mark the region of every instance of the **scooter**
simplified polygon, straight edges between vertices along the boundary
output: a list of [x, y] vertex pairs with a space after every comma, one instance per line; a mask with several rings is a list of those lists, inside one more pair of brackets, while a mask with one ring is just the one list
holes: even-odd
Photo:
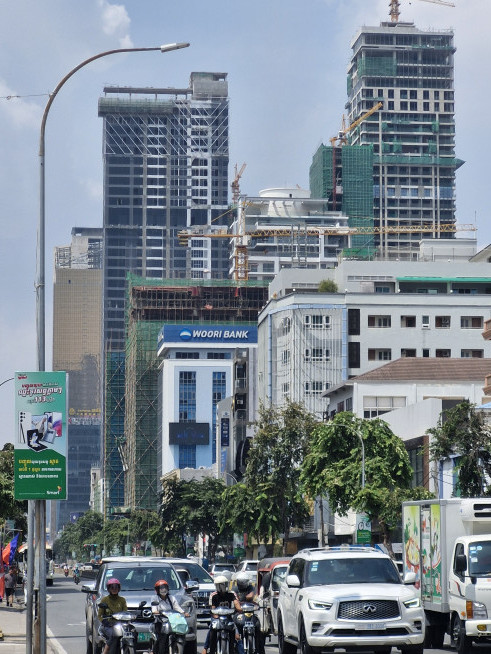
[[[136, 648], [135, 644], [137, 637], [136, 629], [133, 623], [137, 620], [139, 613], [146, 602], [142, 600], [137, 611], [124, 611], [113, 614], [107, 618], [103, 618], [101, 626], [99, 628], [99, 635], [105, 645], [108, 642], [103, 627], [108, 626], [108, 622], [117, 621], [111, 625], [116, 639], [109, 650], [109, 654], [136, 654]], [[98, 606], [104, 609], [108, 606], [104, 603], [100, 603]]]
[[189, 629], [187, 621], [182, 614], [176, 611], [172, 611], [160, 609], [154, 610], [159, 606], [159, 602], [153, 600], [152, 607], [154, 615], [154, 621], [151, 632], [151, 650], [153, 654], [183, 654], [185, 646], [185, 636]]
[[237, 624], [241, 626], [242, 630], [242, 637], [244, 649], [244, 654], [255, 654], [256, 650], [256, 622], [254, 614], [260, 608], [257, 604], [250, 602], [241, 602], [242, 613], [237, 614], [236, 619]]
[[235, 636], [235, 624], [232, 617], [235, 612], [235, 609], [223, 607], [217, 607], [212, 609], [212, 616], [210, 624], [210, 628], [216, 632], [217, 645], [216, 654], [233, 654], [234, 650]]

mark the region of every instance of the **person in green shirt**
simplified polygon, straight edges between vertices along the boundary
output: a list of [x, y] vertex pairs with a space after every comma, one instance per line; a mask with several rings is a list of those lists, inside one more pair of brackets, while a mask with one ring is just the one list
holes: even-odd
[[[98, 610], [98, 617], [101, 623], [102, 630], [106, 639], [106, 645], [103, 654], [108, 654], [113, 643], [116, 639], [113, 628], [115, 621], [111, 616], [115, 613], [127, 610], [127, 603], [124, 597], [119, 595], [121, 585], [118, 579], [114, 578], [110, 578], [107, 582], [106, 587], [109, 594], [101, 599]], [[101, 607], [101, 604], [106, 605]]]

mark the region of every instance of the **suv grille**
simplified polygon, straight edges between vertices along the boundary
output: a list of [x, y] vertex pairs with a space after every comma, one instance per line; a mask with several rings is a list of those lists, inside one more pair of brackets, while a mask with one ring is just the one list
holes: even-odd
[[192, 593], [197, 608], [209, 608], [209, 597], [212, 591], [197, 591]]
[[363, 601], [352, 601], [340, 602], [338, 613], [338, 618], [346, 620], [365, 620], [370, 621], [395, 618], [400, 617], [398, 602], [390, 600], [367, 600]]

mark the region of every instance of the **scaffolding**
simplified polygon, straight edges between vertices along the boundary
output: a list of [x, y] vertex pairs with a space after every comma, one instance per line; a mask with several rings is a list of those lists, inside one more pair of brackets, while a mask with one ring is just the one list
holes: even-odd
[[159, 363], [157, 353], [157, 337], [164, 323], [224, 323], [244, 325], [257, 324], [258, 313], [267, 301], [268, 282], [254, 281], [243, 283], [239, 286], [230, 280], [184, 280], [172, 279], [164, 280], [148, 279], [127, 273], [127, 306], [126, 371], [124, 416], [122, 438], [114, 444], [110, 453], [119, 457], [119, 468], [124, 470], [124, 500], [121, 496], [121, 474], [114, 474], [115, 487], [111, 486], [110, 499], [119, 502], [115, 505], [133, 509], [140, 508], [154, 510], [158, 508], [159, 481], [158, 476], [158, 454], [160, 450], [159, 415]]

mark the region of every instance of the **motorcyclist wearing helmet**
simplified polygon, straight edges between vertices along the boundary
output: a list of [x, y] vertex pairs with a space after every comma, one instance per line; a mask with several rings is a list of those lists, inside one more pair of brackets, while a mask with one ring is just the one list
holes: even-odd
[[[214, 583], [216, 590], [210, 596], [210, 603], [212, 615], [213, 615], [213, 608], [221, 607], [234, 608], [237, 612], [241, 612], [241, 608], [240, 603], [235, 593], [228, 590], [229, 581], [225, 575], [218, 575], [214, 577]], [[216, 631], [210, 628], [205, 641], [202, 654], [216, 654]], [[243, 644], [239, 632], [236, 627], [235, 637], [236, 639], [236, 645], [238, 654], [244, 654]]]
[[[240, 603], [245, 602], [255, 602], [255, 594], [254, 587], [250, 580], [249, 576], [244, 572], [240, 572], [235, 579], [237, 587], [237, 596]], [[264, 639], [262, 634], [258, 617], [254, 614], [253, 619], [255, 627], [255, 641], [257, 654], [265, 654], [264, 645]], [[242, 637], [243, 627], [243, 620], [244, 616], [239, 612], [234, 618], [240, 634]]]
[[[174, 596], [169, 593], [169, 586], [166, 580], [161, 579], [155, 582], [155, 595], [151, 598], [152, 612], [156, 616], [162, 611], [175, 611], [181, 614], [185, 617], [190, 617], [190, 614], [184, 611]], [[161, 633], [161, 623], [157, 620], [155, 627], [158, 638], [156, 646], [156, 651], [161, 652], [159, 651], [168, 652], [168, 642], [164, 642], [160, 645], [158, 641], [164, 639], [168, 641], [168, 634], [164, 633]]]
[[108, 654], [115, 640], [113, 627], [116, 621], [111, 616], [115, 613], [127, 610], [127, 603], [124, 597], [119, 595], [121, 584], [117, 578], [109, 578], [106, 585], [109, 594], [101, 599], [100, 603], [106, 606], [99, 606], [98, 611], [98, 617], [101, 623], [101, 627], [106, 639], [106, 645], [103, 654]]

